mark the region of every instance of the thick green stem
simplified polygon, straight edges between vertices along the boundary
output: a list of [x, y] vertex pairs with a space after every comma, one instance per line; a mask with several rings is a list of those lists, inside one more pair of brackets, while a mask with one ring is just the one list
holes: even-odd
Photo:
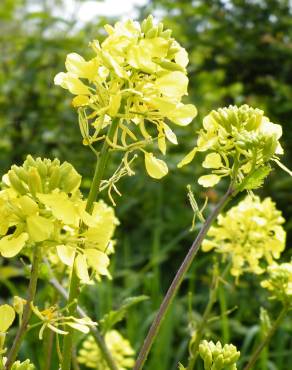
[[8, 354], [7, 363], [6, 361], [5, 368], [6, 370], [10, 370], [17, 356], [23, 339], [26, 332], [27, 326], [32, 312], [31, 307], [31, 303], [33, 302], [36, 292], [38, 277], [38, 272], [41, 255], [40, 247], [36, 245], [33, 249], [33, 259], [32, 263], [30, 280], [28, 290], [28, 294], [26, 304], [24, 308], [22, 319], [21, 323], [16, 334], [13, 344]]
[[277, 329], [286, 315], [289, 309], [287, 306], [284, 306], [276, 320], [263, 340], [252, 355], [248, 363], [244, 368], [244, 370], [246, 370], [253, 369], [255, 364], [264, 348], [268, 344], [275, 333]]
[[[100, 186], [109, 157], [109, 146], [106, 140], [104, 142], [97, 161], [94, 176], [91, 185], [86, 205], [86, 211], [91, 214], [93, 210], [94, 204], [98, 195]], [[61, 370], [70, 370], [71, 368], [72, 351], [73, 345], [73, 339], [74, 329], [70, 327], [67, 328], [68, 334], [64, 338], [62, 354], [62, 359]], [[71, 275], [68, 302], [68, 307], [69, 315], [74, 316], [76, 312], [78, 293], [79, 295], [79, 280], [75, 270], [73, 267]], [[112, 141], [113, 137], [118, 126], [119, 120], [115, 119], [112, 123], [109, 130], [107, 137]], [[81, 229], [85, 226], [81, 225]]]
[[158, 312], [151, 326], [140, 351], [135, 365], [133, 370], [141, 370], [143, 367], [154, 341], [159, 331], [162, 322], [179, 288], [199, 249], [201, 244], [205, 237], [210, 227], [229, 200], [230, 200], [234, 193], [233, 186], [230, 186], [204, 224], [192, 245], [176, 274], [162, 302]]

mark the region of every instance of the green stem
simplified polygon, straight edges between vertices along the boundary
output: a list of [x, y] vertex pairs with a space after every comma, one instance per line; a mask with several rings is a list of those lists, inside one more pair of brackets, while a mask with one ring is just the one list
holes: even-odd
[[135, 365], [133, 370], [141, 370], [143, 367], [154, 341], [159, 331], [162, 322], [165, 317], [170, 306], [184, 278], [186, 273], [189, 269], [199, 249], [201, 244], [215, 219], [234, 194], [233, 186], [231, 184], [227, 191], [221, 199], [202, 227], [176, 274], [161, 304], [157, 314], [151, 326], [140, 351]]
[[[104, 173], [109, 157], [109, 145], [105, 139], [97, 161], [94, 176], [91, 185], [86, 205], [86, 211], [91, 214], [99, 191], [101, 181], [104, 175]], [[63, 345], [61, 370], [70, 370], [71, 368], [72, 351], [73, 345], [73, 339], [74, 329], [70, 327], [67, 328], [68, 334], [64, 338]], [[74, 267], [71, 273], [69, 293], [69, 297], [67, 303], [69, 306], [68, 312], [70, 316], [74, 316], [76, 312], [77, 302], [77, 298], [79, 294], [79, 280]], [[116, 130], [118, 126], [119, 120], [115, 119], [112, 123], [110, 127], [107, 135], [110, 141], [112, 140]], [[85, 226], [81, 225], [81, 229]]]
[[[118, 368], [105, 342], [104, 338], [101, 334], [97, 327], [91, 325], [90, 329], [91, 333], [95, 340], [102, 354], [102, 356], [110, 370], [118, 370]], [[67, 292], [58, 281], [55, 277], [50, 278], [50, 282], [59, 293], [66, 299], [68, 299], [68, 294]], [[84, 318], [88, 316], [86, 312], [79, 306], [77, 306], [77, 312], [79, 316]]]
[[17, 356], [28, 325], [29, 320], [32, 312], [31, 307], [31, 303], [33, 302], [36, 292], [38, 277], [38, 272], [41, 255], [40, 246], [35, 245], [33, 249], [33, 259], [32, 263], [30, 280], [28, 290], [28, 294], [26, 304], [24, 308], [22, 319], [21, 323], [16, 334], [13, 344], [9, 352], [7, 360], [5, 367], [6, 370], [10, 370]]
[[277, 329], [286, 315], [290, 307], [284, 306], [276, 320], [263, 340], [252, 355], [248, 363], [244, 368], [244, 370], [246, 370], [253, 369], [255, 364], [258, 359], [259, 356], [267, 344], [268, 344], [275, 333]]
[[213, 307], [217, 300], [218, 291], [221, 287], [219, 285], [220, 283], [219, 276], [223, 281], [230, 267], [229, 263], [224, 270], [221, 276], [218, 270], [217, 266], [214, 266], [214, 270], [213, 279], [210, 291], [209, 298], [207, 305], [205, 309], [199, 326], [195, 334], [195, 340], [191, 347], [191, 355], [187, 369], [189, 370], [193, 370], [195, 366], [198, 355], [198, 349], [202, 336], [203, 336], [205, 327], [208, 320]]

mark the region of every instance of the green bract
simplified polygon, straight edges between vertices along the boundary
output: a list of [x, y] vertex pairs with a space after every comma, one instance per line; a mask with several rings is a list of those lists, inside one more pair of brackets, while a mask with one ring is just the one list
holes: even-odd
[[199, 177], [198, 183], [205, 187], [210, 187], [216, 185], [222, 177], [229, 177], [236, 182], [239, 190], [252, 189], [260, 186], [263, 180], [270, 171], [269, 161], [274, 160], [282, 167], [278, 160], [278, 156], [284, 153], [279, 141], [282, 134], [282, 129], [280, 125], [272, 123], [262, 110], [245, 105], [239, 107], [235, 106], [214, 110], [203, 119], [203, 129], [200, 130], [197, 145], [177, 166], [181, 167], [191, 162], [197, 152], [209, 152], [206, 156], [203, 162], [203, 167], [211, 170], [212, 174]]
[[215, 344], [211, 341], [203, 340], [199, 346], [199, 353], [204, 362], [204, 370], [222, 370], [220, 369], [228, 370], [237, 370], [236, 362], [240, 356], [240, 353], [235, 346], [231, 344], [227, 344], [222, 347], [222, 345], [219, 341]]
[[[171, 37], [171, 30], [163, 30], [163, 24], [154, 25], [151, 15], [140, 24], [131, 20], [124, 22], [117, 22], [114, 27], [106, 24], [105, 28], [108, 35], [101, 45], [96, 39], [90, 45], [94, 53], [94, 57], [88, 61], [78, 54], [74, 53], [68, 55], [65, 63], [67, 72], [57, 74], [54, 83], [61, 86], [77, 96], [73, 99], [73, 105], [79, 109], [79, 121], [84, 144], [88, 145], [103, 138], [114, 119], [120, 120], [112, 142], [107, 138], [109, 145], [116, 150], [130, 151], [141, 148], [156, 139], [160, 150], [164, 155], [166, 151], [166, 139], [176, 145], [177, 139], [175, 134], [167, 123], [168, 121], [180, 126], [187, 126], [197, 114], [196, 107], [190, 104], [184, 105], [181, 101], [183, 96], [187, 95], [188, 79], [186, 75], [186, 67], [188, 63], [188, 56], [186, 50], [180, 46], [176, 40]], [[146, 166], [149, 175], [158, 179], [168, 173], [163, 169], [157, 176], [157, 171], [152, 171]]]
[[[0, 253], [3, 257], [10, 258], [16, 256], [19, 252], [29, 254], [30, 248], [42, 248], [43, 252], [53, 263], [58, 264], [61, 260], [66, 266], [73, 267], [75, 253], [76, 253], [75, 266], [78, 275], [82, 282], [87, 283], [92, 282], [88, 272], [89, 268], [94, 272], [93, 276], [99, 279], [100, 275], [110, 276], [108, 271], [109, 261], [108, 254], [113, 252], [113, 243], [112, 239], [115, 228], [118, 223], [112, 208], [107, 206], [103, 201], [95, 202], [92, 215], [85, 211], [86, 201], [82, 197], [79, 188], [81, 177], [69, 163], [60, 164], [58, 160], [51, 161], [46, 159], [33, 159], [30, 155], [21, 167], [14, 166], [3, 178], [4, 190], [0, 191], [0, 210], [2, 217], [0, 223]], [[79, 229], [81, 224], [86, 226], [83, 231]]]
[[278, 259], [285, 246], [286, 234], [282, 226], [285, 221], [280, 212], [276, 208], [275, 204], [269, 197], [261, 201], [259, 197], [253, 196], [248, 196], [236, 206], [232, 207], [225, 215], [219, 215], [217, 221], [217, 225], [210, 228], [206, 238], [202, 244], [202, 250], [206, 252], [214, 248], [217, 253], [223, 254], [224, 258], [230, 258], [232, 261], [231, 274], [237, 277], [246, 272], [251, 272], [257, 274], [263, 273], [267, 264], [269, 265], [273, 263], [274, 259]]

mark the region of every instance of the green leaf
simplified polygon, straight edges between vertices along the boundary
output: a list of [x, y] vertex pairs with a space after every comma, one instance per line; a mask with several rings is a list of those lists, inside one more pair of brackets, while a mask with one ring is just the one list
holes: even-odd
[[103, 333], [105, 333], [108, 331], [115, 325], [119, 322], [123, 320], [127, 312], [132, 306], [137, 304], [150, 298], [144, 295], [139, 295], [141, 296], [130, 297], [124, 300], [120, 307], [116, 310], [113, 310], [104, 315], [104, 316], [100, 321], [100, 325]]
[[258, 168], [254, 171], [245, 177], [241, 183], [240, 185], [239, 183], [238, 189], [239, 191], [256, 189], [262, 186], [264, 180], [268, 175], [271, 171], [271, 167], [269, 166], [265, 166]]

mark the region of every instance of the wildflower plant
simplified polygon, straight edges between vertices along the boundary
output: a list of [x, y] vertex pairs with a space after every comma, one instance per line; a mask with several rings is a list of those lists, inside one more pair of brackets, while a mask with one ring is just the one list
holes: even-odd
[[[153, 178], [160, 179], [168, 173], [167, 163], [156, 155], [157, 148], [164, 157], [168, 142], [176, 145], [178, 141], [174, 130], [175, 126], [187, 126], [197, 114], [195, 105], [182, 103], [188, 89], [187, 65], [188, 57], [186, 50], [171, 36], [171, 31], [164, 28], [162, 23], [155, 24], [152, 15], [140, 23], [130, 20], [105, 26], [107, 35], [103, 42], [93, 40], [90, 44], [91, 58], [87, 60], [75, 53], [68, 54], [65, 65], [67, 71], [56, 74], [54, 82], [74, 95], [72, 105], [77, 110], [82, 142], [96, 155], [96, 165], [88, 196], [83, 196], [81, 189], [81, 176], [70, 163], [28, 156], [22, 165], [15, 165], [3, 176], [0, 194], [0, 257], [7, 259], [25, 257], [24, 262], [30, 264], [30, 279], [26, 298], [14, 297], [12, 306], [5, 304], [0, 306], [0, 370], [34, 370], [34, 366], [28, 359], [21, 363], [17, 358], [25, 333], [38, 327], [40, 341], [48, 328], [56, 338], [59, 370], [71, 370], [73, 352], [79, 364], [99, 370], [142, 369], [168, 309], [201, 244], [204, 251], [214, 251], [231, 260], [231, 274], [237, 278], [247, 271], [256, 274], [269, 273], [262, 284], [285, 308], [273, 325], [269, 326], [263, 343], [245, 368], [249, 370], [291, 306], [291, 264], [276, 264], [285, 246], [284, 219], [270, 198], [262, 200], [251, 192], [259, 187], [271, 170], [271, 161], [291, 173], [280, 161], [283, 150], [279, 141], [282, 134], [281, 126], [270, 121], [262, 110], [245, 105], [222, 108], [213, 111], [204, 118], [203, 127], [198, 133], [196, 147], [179, 163], [179, 167], [189, 164], [198, 152], [205, 153], [202, 166], [212, 172], [200, 177], [198, 183], [204, 187], [212, 187], [225, 177], [231, 180], [228, 189], [207, 218], [203, 215], [208, 199], [201, 209], [188, 185], [188, 195], [194, 214], [192, 230], [197, 216], [202, 226], [166, 294], [135, 361], [135, 353], [130, 342], [112, 327], [122, 320], [131, 304], [143, 301], [145, 297], [131, 297], [121, 309], [107, 313], [100, 322], [102, 328], [100, 333], [97, 323], [98, 318], [91, 319], [79, 304], [80, 290], [103, 281], [104, 276], [111, 280], [110, 259], [115, 250], [114, 232], [119, 223], [114, 209], [98, 198], [100, 192], [106, 189], [113, 204], [112, 190], [120, 194], [116, 184], [123, 176], [134, 174], [132, 165], [137, 153], [142, 152], [147, 173]], [[216, 370], [224, 369], [235, 370], [240, 353], [233, 345], [201, 341], [212, 308], [217, 298], [217, 288], [224, 279], [225, 273], [220, 274], [216, 264], [209, 302], [201, 324], [194, 337], [192, 360], [187, 369], [193, 370], [197, 356], [201, 356], [205, 369]], [[49, 294], [41, 304], [36, 303], [37, 286], [40, 275], [44, 284], [50, 283], [59, 292], [53, 300]], [[246, 189], [250, 195], [224, 214], [220, 214], [231, 198]], [[106, 174], [111, 152], [120, 152], [120, 165], [108, 179]], [[5, 342], [7, 332], [18, 314], [18, 326], [12, 346], [6, 351]], [[77, 348], [75, 331], [78, 331], [81, 345]], [[36, 322], [29, 326], [32, 313]], [[59, 293], [65, 300], [65, 305], [59, 298]], [[211, 225], [217, 218], [217, 225]]]

